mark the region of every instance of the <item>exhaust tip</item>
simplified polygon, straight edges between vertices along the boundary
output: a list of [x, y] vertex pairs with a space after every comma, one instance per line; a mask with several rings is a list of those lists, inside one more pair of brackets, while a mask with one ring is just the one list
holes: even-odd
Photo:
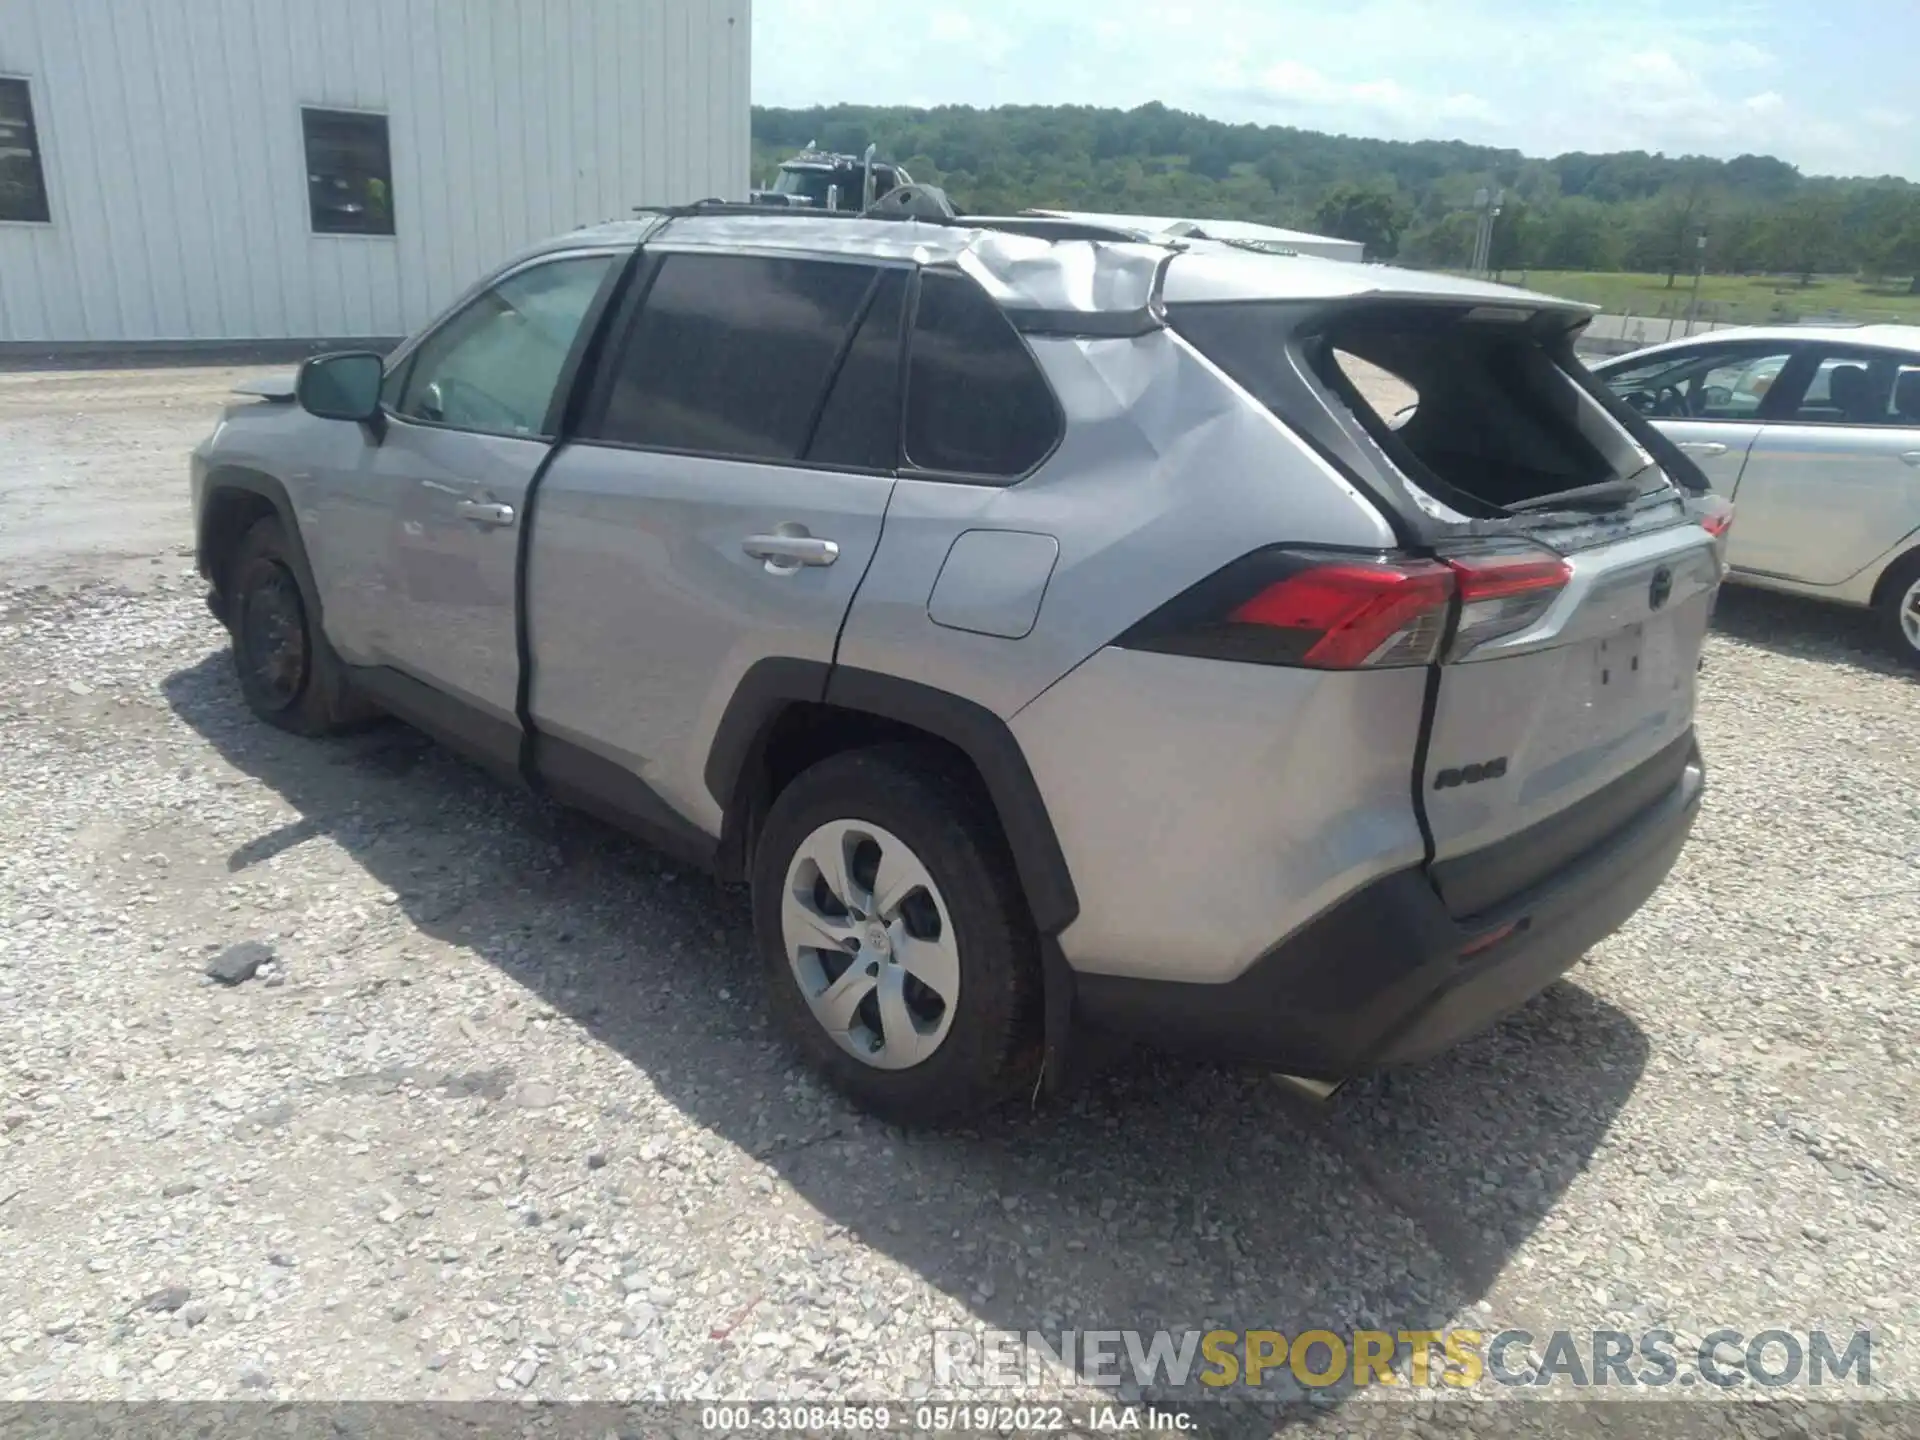
[[1277, 1072], [1273, 1077], [1282, 1087], [1317, 1104], [1326, 1104], [1345, 1084], [1345, 1080], [1331, 1081], [1318, 1080]]

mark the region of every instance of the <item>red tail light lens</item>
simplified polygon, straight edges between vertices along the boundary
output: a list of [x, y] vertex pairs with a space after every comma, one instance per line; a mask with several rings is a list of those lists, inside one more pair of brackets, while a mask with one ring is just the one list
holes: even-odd
[[1535, 546], [1458, 553], [1448, 556], [1446, 563], [1456, 576], [1461, 603], [1460, 615], [1448, 653], [1449, 660], [1459, 660], [1488, 643], [1532, 626], [1550, 608], [1571, 577], [1571, 567], [1563, 557]]
[[1116, 641], [1123, 647], [1253, 663], [1336, 669], [1425, 665], [1435, 660], [1445, 633], [1455, 589], [1454, 572], [1436, 561], [1359, 554], [1276, 549], [1250, 554], [1170, 601]]
[[1307, 642], [1296, 664], [1316, 668], [1337, 669], [1429, 664], [1438, 650], [1455, 584], [1447, 569], [1430, 561], [1321, 564], [1276, 582], [1234, 609], [1228, 621], [1290, 630]]
[[1697, 523], [1717, 540], [1724, 539], [1733, 521], [1735, 511], [1732, 503], [1717, 495], [1707, 495], [1693, 502], [1692, 511]]
[[[1259, 551], [1244, 557], [1160, 607], [1114, 642], [1122, 647], [1234, 661], [1336, 670], [1416, 666], [1463, 658], [1490, 641], [1527, 628], [1545, 614], [1571, 578], [1571, 566], [1560, 556], [1536, 545], [1496, 543], [1453, 549], [1436, 561], [1387, 555], [1280, 549]], [[1450, 620], [1454, 639], [1445, 644]]]

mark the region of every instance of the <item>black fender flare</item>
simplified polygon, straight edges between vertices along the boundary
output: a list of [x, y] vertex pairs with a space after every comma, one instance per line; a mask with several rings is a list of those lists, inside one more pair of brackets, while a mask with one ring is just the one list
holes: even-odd
[[273, 476], [247, 467], [229, 465], [212, 468], [205, 477], [196, 525], [196, 564], [200, 574], [214, 584], [217, 593], [220, 587], [216, 566], [218, 557], [213, 553], [215, 538], [209, 531], [210, 520], [217, 512], [217, 497], [223, 492], [243, 492], [267, 501], [279, 519], [290, 546], [290, 559], [302, 591], [302, 600], [315, 624], [324, 628], [321, 594], [313, 573], [293, 504], [282, 482]]
[[885, 674], [815, 661], [771, 657], [757, 662], [743, 674], [717, 727], [703, 774], [707, 789], [727, 817], [734, 817], [762, 747], [781, 713], [792, 704], [826, 704], [907, 725], [947, 741], [967, 756], [981, 776], [1005, 834], [1036, 927], [1043, 936], [1055, 936], [1077, 917], [1079, 905], [1071, 874], [1041, 793], [1008, 723], [982, 705], [940, 689]]

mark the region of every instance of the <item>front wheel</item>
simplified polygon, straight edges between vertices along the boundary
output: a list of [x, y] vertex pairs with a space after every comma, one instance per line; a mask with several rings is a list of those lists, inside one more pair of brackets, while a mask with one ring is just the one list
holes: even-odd
[[1879, 605], [1883, 632], [1891, 649], [1909, 664], [1920, 668], [1920, 550], [1899, 561], [1888, 573]]
[[909, 1126], [939, 1124], [983, 1108], [1019, 1087], [1037, 1062], [1038, 944], [1004, 839], [975, 779], [931, 746], [893, 745], [832, 756], [802, 773], [775, 799], [755, 849], [752, 880], [756, 942], [764, 962], [771, 1010], [801, 1055], [857, 1104], [886, 1120]]
[[317, 624], [299, 578], [290, 543], [278, 518], [266, 517], [254, 524], [241, 540], [229, 569], [227, 609], [237, 678], [250, 709], [268, 723], [297, 734], [313, 736], [335, 732], [369, 716], [373, 711], [350, 692], [341, 662]]

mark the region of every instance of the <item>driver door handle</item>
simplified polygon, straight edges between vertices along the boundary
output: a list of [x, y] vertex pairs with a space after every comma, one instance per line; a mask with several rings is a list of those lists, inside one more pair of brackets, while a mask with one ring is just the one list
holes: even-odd
[[1920, 467], [1920, 450], [1902, 452], [1900, 459], [1909, 466]]
[[1678, 444], [1679, 450], [1688, 455], [1711, 457], [1723, 455], [1727, 452], [1728, 446], [1722, 442], [1700, 441], [1683, 441]]
[[839, 545], [831, 540], [802, 535], [773, 533], [748, 536], [742, 541], [742, 548], [749, 556], [766, 561], [769, 569], [805, 566], [830, 566], [838, 559]]
[[512, 506], [503, 503], [463, 499], [455, 502], [454, 509], [460, 517], [477, 525], [490, 528], [512, 526], [517, 514]]

